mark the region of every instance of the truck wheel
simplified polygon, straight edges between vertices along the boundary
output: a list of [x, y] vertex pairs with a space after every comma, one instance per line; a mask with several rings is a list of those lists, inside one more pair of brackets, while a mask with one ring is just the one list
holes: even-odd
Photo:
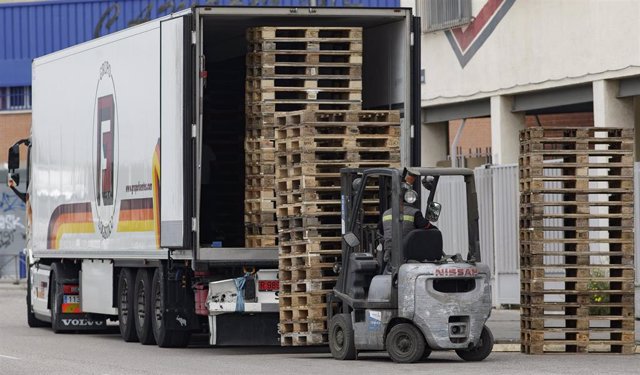
[[425, 352], [426, 342], [421, 332], [413, 324], [405, 323], [400, 323], [392, 328], [387, 335], [385, 342], [386, 348], [389, 355], [394, 362], [401, 363], [412, 363], [422, 359]]
[[134, 288], [135, 276], [133, 270], [129, 268], [123, 268], [120, 273], [118, 281], [118, 314], [119, 328], [121, 335], [125, 342], [134, 342], [138, 340], [134, 319], [135, 309], [136, 306], [134, 302], [135, 301]]
[[492, 334], [488, 327], [484, 325], [478, 344], [473, 349], [467, 350], [456, 350], [457, 355], [462, 359], [466, 361], [481, 361], [488, 357], [492, 351], [494, 343], [494, 339]]
[[63, 330], [61, 329], [59, 316], [62, 302], [62, 291], [59, 287], [59, 284], [57, 278], [62, 275], [62, 271], [61, 266], [57, 263], [53, 263], [51, 266], [50, 278], [49, 293], [49, 299], [51, 311], [51, 327], [55, 333], [59, 333]]
[[151, 278], [148, 270], [144, 268], [139, 268], [136, 276], [134, 292], [135, 296], [135, 308], [134, 321], [136, 333], [139, 340], [143, 345], [151, 345], [155, 343], [154, 337], [152, 333], [151, 318], [153, 313], [152, 304]]
[[357, 356], [354, 339], [354, 333], [350, 314], [343, 313], [334, 315], [329, 322], [329, 344], [331, 352], [334, 358], [340, 360], [354, 360]]
[[29, 327], [31, 328], [46, 327], [51, 325], [46, 322], [37, 319], [32, 309], [31, 302], [31, 297], [32, 287], [30, 277], [30, 275], [27, 275], [27, 294], [26, 298], [27, 312], [27, 322]]
[[159, 347], [185, 347], [189, 344], [190, 335], [190, 331], [168, 330], [165, 324], [163, 324], [164, 300], [164, 289], [162, 268], [156, 268], [153, 276], [152, 285], [152, 294], [153, 298], [152, 302], [153, 306], [153, 316], [152, 320], [153, 334]]

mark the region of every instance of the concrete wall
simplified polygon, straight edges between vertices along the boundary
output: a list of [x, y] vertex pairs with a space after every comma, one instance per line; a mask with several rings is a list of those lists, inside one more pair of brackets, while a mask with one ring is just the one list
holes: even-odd
[[[473, 2], [473, 12], [476, 17], [473, 27], [450, 31], [439, 31], [422, 35], [422, 66], [425, 71], [426, 83], [422, 85], [422, 95], [423, 105], [435, 105], [472, 99], [588, 82], [600, 79], [640, 74], [640, 44], [637, 37], [640, 33], [640, 24], [637, 20], [640, 13], [640, 2], [633, 0], [604, 1], [600, 0], [538, 0], [534, 1], [498, 0]], [[500, 6], [493, 12], [495, 3]], [[480, 22], [484, 18], [487, 22]]]

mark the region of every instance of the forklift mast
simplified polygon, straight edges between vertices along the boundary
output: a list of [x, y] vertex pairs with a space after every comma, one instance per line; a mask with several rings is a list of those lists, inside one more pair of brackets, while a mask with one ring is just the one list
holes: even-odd
[[[391, 207], [393, 220], [392, 227], [392, 245], [394, 249], [400, 249], [402, 239], [401, 204], [401, 196], [402, 190], [401, 186], [402, 178], [401, 171], [393, 168], [376, 168], [368, 169], [342, 168], [341, 172], [342, 234], [343, 234], [341, 267], [335, 289], [339, 293], [347, 294], [346, 287], [346, 280], [349, 273], [349, 256], [356, 251], [362, 252], [363, 248], [362, 244], [355, 246], [349, 246], [344, 236], [351, 234], [356, 236], [359, 243], [363, 238], [363, 219], [362, 204], [367, 187], [372, 188], [371, 181], [377, 178], [379, 203], [378, 210], [380, 219], [384, 211]], [[402, 262], [401, 256], [398, 251], [392, 251], [391, 262], [394, 270], [398, 269]], [[396, 301], [397, 287], [392, 287], [392, 301]]]

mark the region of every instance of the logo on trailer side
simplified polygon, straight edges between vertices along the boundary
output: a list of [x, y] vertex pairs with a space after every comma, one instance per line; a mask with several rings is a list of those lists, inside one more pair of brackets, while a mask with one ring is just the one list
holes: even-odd
[[94, 163], [93, 169], [95, 198], [98, 229], [104, 239], [108, 238], [113, 230], [118, 182], [118, 135], [117, 131], [118, 117], [115, 85], [109, 62], [105, 61], [100, 67], [99, 78], [96, 89], [94, 111], [93, 137], [94, 141], [93, 156]]

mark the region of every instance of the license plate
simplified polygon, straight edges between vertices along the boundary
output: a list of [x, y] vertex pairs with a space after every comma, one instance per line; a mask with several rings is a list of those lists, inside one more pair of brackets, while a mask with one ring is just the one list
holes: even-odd
[[258, 283], [258, 290], [261, 291], [278, 291], [279, 289], [279, 281], [277, 280], [259, 280]]
[[70, 303], [79, 304], [80, 302], [80, 297], [77, 295], [63, 295], [63, 303]]

